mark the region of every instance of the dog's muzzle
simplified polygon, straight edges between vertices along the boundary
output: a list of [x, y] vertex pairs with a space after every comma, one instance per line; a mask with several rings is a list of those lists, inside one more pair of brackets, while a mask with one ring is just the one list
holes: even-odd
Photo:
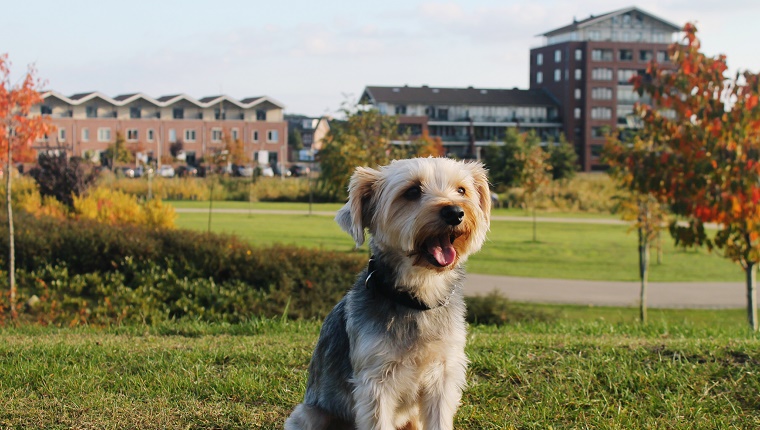
[[448, 225], [455, 226], [459, 225], [462, 221], [464, 216], [464, 210], [460, 206], [456, 205], [448, 205], [450, 206], [445, 206], [441, 209], [440, 214], [442, 218]]

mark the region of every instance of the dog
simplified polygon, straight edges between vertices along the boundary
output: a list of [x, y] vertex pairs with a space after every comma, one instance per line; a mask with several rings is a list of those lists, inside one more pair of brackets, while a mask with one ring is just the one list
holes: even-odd
[[371, 259], [353, 286], [325, 319], [308, 369], [309, 373], [304, 401], [295, 408], [284, 424], [287, 430], [355, 429], [363, 430], [430, 429], [451, 429], [466, 381], [466, 310], [462, 289], [465, 260], [483, 246], [489, 226], [491, 199], [486, 169], [479, 162], [464, 162], [443, 158], [417, 158], [395, 161], [378, 169], [358, 167], [350, 178], [348, 203], [338, 211], [335, 219], [342, 229], [352, 235], [357, 247], [365, 242], [365, 228], [370, 234]]

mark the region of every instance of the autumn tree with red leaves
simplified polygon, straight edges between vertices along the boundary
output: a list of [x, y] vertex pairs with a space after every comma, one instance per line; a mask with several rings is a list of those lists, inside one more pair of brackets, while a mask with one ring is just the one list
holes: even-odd
[[36, 77], [36, 71], [31, 66], [19, 84], [11, 83], [10, 64], [7, 54], [2, 54], [0, 58], [0, 120], [2, 124], [0, 128], [0, 159], [5, 158], [6, 198], [9, 232], [9, 254], [8, 258], [9, 288], [9, 303], [11, 319], [17, 319], [16, 300], [15, 263], [15, 249], [11, 197], [14, 161], [29, 161], [30, 156], [33, 160], [32, 142], [45, 136], [51, 128], [47, 119], [40, 115], [31, 115], [32, 108], [42, 103], [42, 95], [39, 90], [41, 83]]
[[[652, 105], [640, 104], [634, 109], [643, 126], [634, 142], [612, 142], [608, 145], [607, 158], [613, 169], [620, 169], [623, 182], [632, 191], [650, 195], [667, 204], [678, 218], [671, 223], [670, 230], [677, 244], [685, 246], [704, 246], [741, 265], [746, 275], [747, 310], [748, 320], [753, 330], [758, 331], [756, 284], [756, 271], [760, 256], [760, 109], [758, 102], [760, 83], [757, 74], [747, 71], [728, 76], [725, 56], [708, 57], [701, 52], [696, 27], [688, 23], [683, 30], [685, 35], [682, 43], [671, 45], [669, 55], [677, 70], [667, 71], [655, 63], [650, 63], [646, 75], [634, 78], [634, 84], [639, 94], [648, 93], [652, 98]], [[704, 226], [713, 222], [717, 227], [716, 234], [708, 234]]]

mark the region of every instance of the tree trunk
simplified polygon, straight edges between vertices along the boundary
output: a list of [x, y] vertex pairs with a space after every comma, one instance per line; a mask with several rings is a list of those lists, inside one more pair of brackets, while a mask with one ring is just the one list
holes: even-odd
[[641, 285], [640, 294], [640, 321], [645, 324], [647, 321], [647, 291], [648, 281], [649, 255], [649, 244], [645, 233], [642, 227], [638, 227], [639, 243], [638, 249], [639, 253], [639, 268]]
[[758, 331], [757, 299], [756, 290], [756, 275], [757, 265], [753, 262], [747, 262], [745, 267], [747, 294], [747, 312], [749, 324], [753, 331]]
[[17, 320], [16, 301], [17, 289], [15, 281], [15, 242], [11, 192], [12, 188], [12, 152], [10, 142], [8, 146], [6, 176], [6, 198], [9, 233], [9, 265], [8, 269], [9, 283], [9, 300], [10, 316], [13, 321]]
[[536, 209], [534, 204], [532, 208], [533, 222], [533, 242], [537, 242], [537, 229], [536, 210]]

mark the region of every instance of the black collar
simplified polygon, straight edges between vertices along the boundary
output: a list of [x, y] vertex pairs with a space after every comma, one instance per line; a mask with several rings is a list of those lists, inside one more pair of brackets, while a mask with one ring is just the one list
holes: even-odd
[[365, 287], [381, 294], [395, 303], [409, 308], [422, 311], [429, 310], [446, 305], [450, 299], [448, 298], [443, 302], [439, 302], [434, 306], [430, 306], [426, 303], [413, 295], [406, 289], [400, 289], [396, 287], [394, 283], [395, 275], [391, 268], [383, 264], [373, 256], [369, 259], [365, 283]]

